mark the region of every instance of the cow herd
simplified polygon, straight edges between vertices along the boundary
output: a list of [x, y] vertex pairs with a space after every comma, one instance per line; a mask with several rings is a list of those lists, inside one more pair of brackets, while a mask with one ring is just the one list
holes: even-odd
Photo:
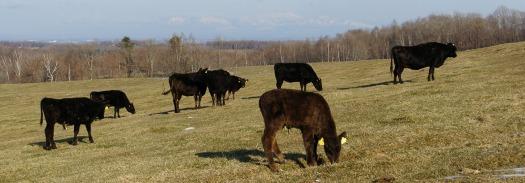
[[[274, 157], [283, 162], [283, 155], [279, 148], [275, 137], [277, 132], [284, 127], [291, 128], [298, 128], [302, 133], [303, 141], [306, 152], [306, 158], [307, 164], [312, 166], [324, 162], [317, 154], [317, 146], [320, 141], [324, 142], [325, 154], [331, 163], [337, 163], [341, 149], [342, 139], [346, 137], [346, 131], [337, 136], [335, 123], [332, 117], [328, 104], [320, 94], [306, 91], [306, 85], [311, 82], [317, 91], [323, 91], [322, 82], [311, 66], [305, 63], [279, 63], [274, 65], [274, 69], [277, 89], [264, 92], [259, 99], [259, 108], [264, 120], [265, 127], [261, 141], [271, 170], [279, 171], [274, 162]], [[45, 130], [46, 141], [43, 149], [49, 150], [57, 148], [53, 139], [54, 123], [60, 123], [65, 130], [67, 125], [74, 125], [74, 136], [71, 144], [76, 145], [80, 125], [84, 124], [88, 133], [89, 141], [94, 142], [91, 132], [91, 123], [96, 119], [103, 119], [106, 107], [114, 107], [114, 118], [120, 117], [119, 109], [124, 108], [130, 113], [135, 114], [135, 108], [124, 92], [117, 90], [95, 91], [90, 93], [90, 97], [56, 99], [42, 98], [40, 106], [41, 114], [40, 125], [45, 117], [47, 124]], [[226, 92], [234, 98], [237, 91], [245, 86], [248, 80], [231, 74], [223, 69], [211, 70], [200, 68], [197, 72], [189, 73], [174, 73], [168, 78], [169, 89], [161, 94], [172, 94], [174, 109], [175, 114], [180, 112], [180, 101], [183, 96], [193, 96], [196, 109], [201, 107], [202, 98], [208, 90], [212, 99], [212, 106], [225, 106]], [[445, 44], [432, 42], [414, 46], [396, 46], [391, 49], [391, 58], [390, 71], [394, 76], [394, 83], [404, 83], [400, 76], [405, 68], [416, 70], [429, 66], [428, 81], [434, 80], [434, 69], [440, 67], [448, 57], [456, 57], [456, 46], [451, 43]], [[300, 83], [300, 90], [281, 89], [283, 81]]]

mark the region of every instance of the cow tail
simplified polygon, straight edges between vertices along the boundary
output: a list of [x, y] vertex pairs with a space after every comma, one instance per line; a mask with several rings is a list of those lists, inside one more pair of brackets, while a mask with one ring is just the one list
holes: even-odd
[[42, 127], [43, 121], [43, 110], [42, 101], [41, 103], [40, 110], [41, 114], [40, 119], [40, 124]]
[[162, 93], [162, 95], [166, 95], [172, 91], [171, 86], [169, 90]]

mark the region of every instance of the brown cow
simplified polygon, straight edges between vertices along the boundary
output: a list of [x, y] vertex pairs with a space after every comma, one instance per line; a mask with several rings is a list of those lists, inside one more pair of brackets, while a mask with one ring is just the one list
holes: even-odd
[[266, 92], [260, 97], [259, 106], [264, 119], [265, 125], [264, 133], [262, 137], [262, 142], [266, 156], [269, 162], [269, 166], [272, 171], [278, 171], [277, 167], [274, 162], [273, 155], [280, 161], [284, 161], [284, 157], [277, 144], [276, 139], [276, 133], [284, 127], [291, 128], [297, 128], [301, 130], [303, 138], [304, 145], [306, 152], [306, 158], [308, 166], [314, 166], [322, 161], [317, 154], [317, 148], [318, 142], [322, 137], [325, 143], [324, 147], [326, 155], [331, 163], [337, 162], [340, 154], [341, 146], [341, 139], [346, 136], [346, 131], [338, 136], [336, 132], [336, 127], [327, 103], [321, 95], [309, 92], [302, 92], [297, 90], [281, 89], [276, 89]]

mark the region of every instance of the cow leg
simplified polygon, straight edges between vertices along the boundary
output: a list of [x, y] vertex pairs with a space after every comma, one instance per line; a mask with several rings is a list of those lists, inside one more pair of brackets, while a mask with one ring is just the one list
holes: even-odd
[[220, 93], [216, 93], [216, 105], [218, 106], [222, 106], [222, 93], [218, 92]]
[[120, 108], [115, 106], [116, 111], [118, 119], [119, 117], [120, 119]]
[[198, 100], [198, 106], [200, 109], [201, 105], [202, 95], [200, 94], [199, 93]]
[[404, 69], [404, 67], [399, 67], [398, 74], [399, 83], [403, 84], [403, 81], [401, 77], [402, 73]]
[[212, 106], [215, 106], [215, 95], [214, 94], [210, 92], [210, 93], [212, 100]]
[[276, 87], [279, 89], [281, 89], [283, 82], [283, 80], [277, 80]]
[[435, 80], [434, 74], [435, 70], [434, 66], [432, 69], [432, 74], [431, 79], [434, 80]]
[[265, 127], [264, 133], [262, 137], [262, 142], [265, 153], [266, 156], [269, 163], [269, 167], [271, 171], [275, 172], [279, 171], [274, 161], [273, 156], [273, 151], [274, 153], [273, 146], [273, 142], [275, 141], [276, 131], [272, 129], [266, 128]]
[[198, 107], [198, 94], [195, 94], [194, 97], [195, 107], [193, 108], [197, 109]]
[[178, 102], [177, 100], [178, 96], [177, 92], [172, 90], [172, 96], [173, 100], [174, 112], [177, 113], [178, 109]]
[[180, 111], [180, 102], [182, 95], [182, 94], [177, 93], [175, 108], [175, 113], [179, 113]]
[[77, 137], [79, 132], [80, 124], [75, 124], [74, 127], [74, 136], [72, 141], [72, 145], [77, 145], [78, 143], [78, 137]]
[[117, 110], [115, 106], [114, 108], [114, 118], [116, 118], [117, 114]]
[[232, 96], [233, 98], [231, 99], [235, 100], [235, 92], [232, 92]]
[[224, 105], [225, 95], [226, 92], [221, 92], [220, 95], [220, 101], [222, 107]]
[[226, 100], [229, 100], [230, 96], [232, 92], [231, 91], [227, 91], [228, 94]]
[[88, 135], [90, 143], [94, 143], [93, 136], [92, 138], [91, 131], [91, 123], [88, 123], [84, 126], [86, 126], [86, 128]]
[[307, 163], [309, 166], [315, 166], [317, 162], [316, 163], [317, 159], [314, 159], [314, 136], [311, 130], [302, 130], [303, 141], [306, 153], [306, 157]]
[[432, 66], [430, 66], [429, 71], [427, 78], [427, 82], [428, 81], [434, 80], [430, 77], [432, 76], [433, 78], [432, 74], [433, 76], [434, 67]]
[[394, 71], [393, 72], [394, 76], [394, 80], [393, 83], [395, 84], [399, 83], [397, 81], [398, 71], [398, 67], [396, 64]]
[[276, 139], [274, 138], [272, 145], [272, 148], [274, 152], [274, 154], [277, 159], [279, 163], [284, 163], [285, 161], [284, 156], [278, 146]]
[[52, 122], [46, 118], [46, 122], [47, 122], [45, 130], [46, 142], [43, 148], [47, 150], [56, 149], [56, 147], [53, 136], [54, 136], [54, 122]]

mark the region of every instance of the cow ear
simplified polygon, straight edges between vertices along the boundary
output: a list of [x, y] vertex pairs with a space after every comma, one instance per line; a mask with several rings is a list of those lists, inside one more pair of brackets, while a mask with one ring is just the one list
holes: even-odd
[[344, 137], [345, 138], [347, 138], [347, 132], [345, 132], [347, 131], [343, 132], [338, 136], [339, 138], [340, 139]]
[[345, 132], [341, 133], [338, 137], [338, 139], [341, 144], [345, 144], [347, 141], [347, 134], [348, 133]]

